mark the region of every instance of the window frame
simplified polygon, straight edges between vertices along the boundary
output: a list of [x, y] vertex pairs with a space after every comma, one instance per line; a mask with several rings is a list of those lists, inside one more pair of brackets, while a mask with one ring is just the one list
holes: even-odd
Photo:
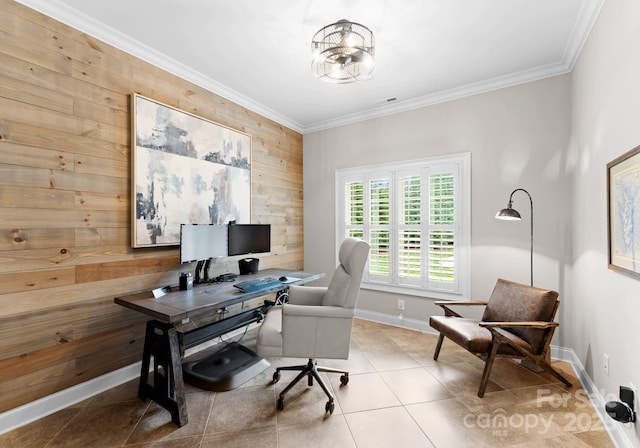
[[[363, 208], [365, 218], [369, 216], [369, 198], [368, 183], [373, 179], [379, 179], [385, 175], [390, 175], [390, 187], [391, 217], [389, 226], [390, 230], [390, 280], [370, 275], [367, 266], [361, 287], [365, 289], [415, 296], [449, 300], [461, 300], [468, 299], [470, 294], [471, 272], [471, 153], [461, 153], [406, 161], [339, 169], [335, 171], [336, 255], [343, 239], [354, 226], [347, 225], [345, 213], [347, 183], [362, 181], [364, 201]], [[422, 255], [422, 273], [420, 282], [408, 280], [399, 283], [398, 268], [398, 244], [399, 230], [407, 226], [397, 216], [401, 202], [398, 179], [401, 174], [420, 173], [421, 179], [428, 180], [430, 175], [445, 172], [450, 172], [453, 167], [458, 171], [454, 173], [455, 203], [455, 246], [454, 244], [457, 287], [453, 290], [436, 288], [430, 285], [428, 265], [430, 196], [428, 196], [429, 182], [421, 182], [421, 245], [427, 249]], [[370, 223], [363, 222], [362, 227], [365, 237], [372, 227]]]

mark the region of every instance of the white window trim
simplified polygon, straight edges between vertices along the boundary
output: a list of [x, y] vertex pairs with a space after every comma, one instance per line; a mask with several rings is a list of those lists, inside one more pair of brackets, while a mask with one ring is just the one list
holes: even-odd
[[[363, 174], [373, 172], [390, 171], [415, 170], [417, 166], [435, 168], [442, 165], [459, 164], [458, 186], [462, 199], [456, 203], [459, 214], [456, 218], [456, 223], [459, 227], [457, 246], [459, 261], [459, 285], [458, 292], [445, 291], [434, 289], [426, 289], [421, 286], [384, 284], [373, 280], [363, 281], [361, 288], [413, 296], [449, 300], [468, 300], [470, 296], [471, 274], [471, 153], [466, 153], [456, 154], [399, 162], [363, 166], [336, 170], [335, 179], [335, 185], [336, 247], [336, 258], [345, 230], [345, 226], [342, 217], [342, 212], [345, 206], [343, 184], [351, 178], [361, 178]], [[394, 219], [392, 226], [397, 226]]]

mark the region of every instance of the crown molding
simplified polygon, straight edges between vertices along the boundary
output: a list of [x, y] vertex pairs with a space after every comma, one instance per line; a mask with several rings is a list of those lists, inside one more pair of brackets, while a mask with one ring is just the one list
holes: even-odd
[[571, 72], [606, 0], [583, 1], [581, 10], [572, 31], [561, 60], [555, 63], [486, 80], [406, 100], [383, 105], [363, 113], [355, 113], [315, 123], [304, 127], [302, 132], [305, 134], [373, 119], [425, 107], [491, 91], [539, 80]]
[[575, 24], [561, 60], [556, 63], [506, 75], [403, 101], [382, 105], [364, 112], [346, 115], [306, 125], [283, 115], [207, 76], [163, 54], [76, 10], [57, 0], [15, 0], [22, 4], [103, 41], [108, 44], [218, 95], [295, 131], [306, 134], [386, 116], [446, 102], [571, 72], [591, 30], [606, 0], [585, 1]]
[[570, 71], [565, 62], [555, 64], [501, 76], [487, 80], [433, 93], [420, 97], [381, 106], [363, 113], [351, 114], [320, 122], [304, 127], [303, 133], [310, 133], [346, 125], [430, 106], [496, 90], [564, 74]]
[[295, 131], [302, 133], [303, 125], [265, 106], [197, 71], [175, 60], [99, 21], [70, 7], [57, 0], [16, 0], [17, 2], [48, 16], [84, 33], [88, 34], [114, 47], [194, 84]]
[[582, 3], [582, 7], [564, 51], [563, 58], [567, 67], [567, 71], [572, 71], [586, 42], [604, 4], [606, 0], [595, 0], [591, 1], [586, 1]]

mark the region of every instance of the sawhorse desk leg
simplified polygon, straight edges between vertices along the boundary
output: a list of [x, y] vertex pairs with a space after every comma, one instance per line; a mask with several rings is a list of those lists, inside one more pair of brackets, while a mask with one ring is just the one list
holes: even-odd
[[[170, 412], [174, 423], [179, 426], [183, 426], [188, 422], [185, 397], [180, 348], [176, 328], [172, 325], [153, 320], [147, 322], [138, 395], [143, 400], [152, 399]], [[153, 364], [153, 384], [149, 383], [149, 374], [150, 362], [152, 355], [154, 360]]]

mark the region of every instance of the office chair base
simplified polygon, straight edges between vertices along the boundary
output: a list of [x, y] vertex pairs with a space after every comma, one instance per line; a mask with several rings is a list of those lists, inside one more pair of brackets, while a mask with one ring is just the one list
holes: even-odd
[[289, 366], [276, 368], [273, 377], [273, 383], [277, 383], [281, 378], [280, 370], [300, 371], [293, 381], [287, 385], [283, 391], [279, 395], [276, 407], [279, 411], [284, 410], [284, 395], [296, 384], [304, 377], [308, 376], [308, 386], [312, 386], [314, 378], [327, 396], [329, 400], [325, 406], [325, 412], [331, 414], [334, 412], [334, 396], [329, 390], [327, 386], [318, 373], [320, 372], [341, 373], [340, 381], [342, 386], [348, 384], [349, 380], [349, 374], [347, 371], [325, 367], [317, 366], [316, 361], [310, 358], [306, 365]]

